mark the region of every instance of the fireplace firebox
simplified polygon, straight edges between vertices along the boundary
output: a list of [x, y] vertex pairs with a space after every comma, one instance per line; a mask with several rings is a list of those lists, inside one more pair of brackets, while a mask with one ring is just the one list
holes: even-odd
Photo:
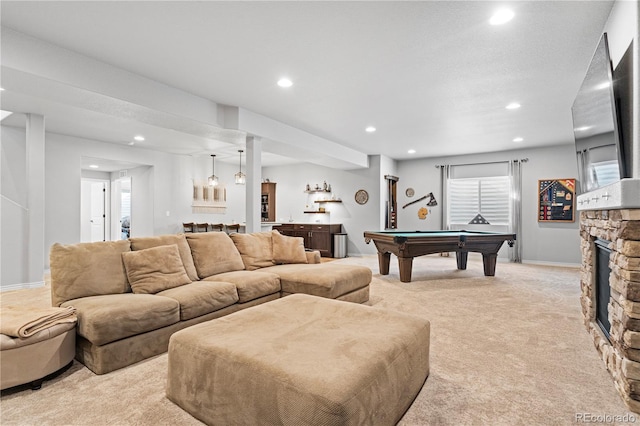
[[595, 247], [595, 298], [596, 306], [595, 319], [607, 339], [610, 340], [610, 335], [611, 325], [609, 321], [609, 316], [608, 307], [611, 293], [609, 279], [611, 272], [609, 265], [611, 249], [609, 249], [610, 241], [598, 238], [594, 239]]

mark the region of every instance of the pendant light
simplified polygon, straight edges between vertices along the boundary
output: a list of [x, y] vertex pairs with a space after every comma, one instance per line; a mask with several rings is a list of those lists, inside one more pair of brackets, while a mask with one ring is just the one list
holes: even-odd
[[212, 156], [211, 154], [212, 160], [212, 175], [208, 177], [208, 182], [209, 186], [217, 186], [218, 184], [218, 178], [215, 174], [215, 154], [213, 154]]
[[242, 171], [241, 167], [242, 157], [243, 150], [238, 150], [240, 158], [239, 164], [240, 168], [238, 173], [235, 174], [235, 183], [239, 185], [244, 185], [246, 182], [246, 176]]

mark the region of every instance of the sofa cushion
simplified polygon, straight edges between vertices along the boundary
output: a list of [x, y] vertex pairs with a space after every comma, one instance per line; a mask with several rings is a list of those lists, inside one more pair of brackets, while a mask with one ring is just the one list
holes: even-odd
[[190, 283], [191, 281], [185, 270], [176, 244], [159, 246], [141, 250], [122, 253], [122, 257], [129, 282], [134, 293], [141, 294], [151, 294]]
[[363, 266], [349, 265], [340, 265], [327, 263], [319, 264], [301, 264], [281, 265], [265, 268], [262, 272], [269, 272], [277, 274], [280, 278], [282, 293], [302, 293], [334, 299], [370, 284], [372, 277], [371, 269]]
[[51, 247], [50, 254], [52, 301], [53, 306], [59, 306], [66, 301], [83, 297], [100, 295], [124, 293], [130, 291], [121, 254], [130, 251], [130, 243], [127, 239], [118, 241], [112, 241], [64, 245], [56, 243]]
[[260, 232], [258, 233], [244, 234], [238, 233], [232, 234], [231, 238], [240, 253], [246, 270], [250, 271], [265, 267], [274, 265], [273, 257], [272, 238], [271, 232]]
[[156, 295], [127, 293], [126, 294], [94, 296], [70, 300], [63, 303], [62, 307], [71, 306], [75, 307], [78, 319], [77, 328], [77, 333], [95, 345], [101, 345], [125, 338], [161, 328], [179, 322], [180, 318], [180, 310], [179, 303], [173, 299]]
[[285, 264], [308, 263], [304, 245], [304, 239], [301, 237], [293, 237], [282, 235], [276, 230], [272, 230], [273, 252], [273, 261], [277, 264]]
[[234, 271], [209, 277], [205, 280], [223, 281], [232, 283], [236, 286], [240, 304], [249, 301], [281, 291], [280, 281], [278, 275], [272, 273], [260, 271]]
[[189, 245], [184, 234], [179, 234], [175, 235], [171, 234], [167, 235], [148, 237], [142, 237], [130, 238], [131, 250], [135, 251], [165, 245], [177, 244], [181, 259], [187, 274], [192, 281], [197, 281], [199, 278], [194, 263]]
[[156, 295], [170, 298], [176, 300], [180, 305], [180, 319], [183, 321], [198, 317], [218, 310], [234, 304], [238, 301], [238, 295], [235, 284], [227, 282], [220, 282], [199, 281], [188, 284], [160, 292]]
[[216, 274], [244, 269], [242, 258], [231, 238], [226, 233], [218, 232], [208, 232], [204, 233], [195, 233], [186, 235], [188, 241], [199, 278], [204, 278]]

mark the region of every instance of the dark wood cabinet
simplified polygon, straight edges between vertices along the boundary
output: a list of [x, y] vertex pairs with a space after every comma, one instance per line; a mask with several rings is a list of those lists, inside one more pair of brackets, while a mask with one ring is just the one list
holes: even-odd
[[309, 243], [311, 250], [319, 250], [321, 254], [329, 257], [333, 257], [333, 234], [341, 231], [341, 225], [311, 225], [311, 237]]
[[276, 222], [276, 183], [272, 182], [266, 182], [261, 184], [261, 222]]
[[310, 224], [288, 223], [272, 227], [284, 235], [303, 238], [305, 248], [313, 250], [318, 250], [323, 257], [333, 257], [333, 235], [341, 232], [342, 224]]

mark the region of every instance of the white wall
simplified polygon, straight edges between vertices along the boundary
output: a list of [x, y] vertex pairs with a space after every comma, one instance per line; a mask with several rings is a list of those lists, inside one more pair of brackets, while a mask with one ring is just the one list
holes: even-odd
[[[573, 143], [546, 148], [517, 150], [505, 152], [476, 155], [422, 159], [400, 162], [398, 167], [399, 185], [399, 206], [432, 192], [440, 205], [430, 208], [430, 213], [424, 221], [417, 218], [417, 208], [399, 208], [399, 229], [422, 230], [439, 230], [442, 213], [440, 179], [440, 170], [434, 166], [440, 164], [465, 164], [528, 158], [528, 162], [524, 163], [522, 169], [522, 235], [516, 236], [523, 246], [523, 262], [534, 262], [568, 264], [579, 264], [581, 260], [579, 245], [578, 217], [573, 223], [538, 223], [537, 218], [538, 200], [537, 184], [540, 179], [577, 178], [577, 163]], [[404, 191], [409, 187], [414, 188], [416, 195], [412, 198], [407, 198]]]
[[[398, 176], [399, 229], [423, 230], [440, 229], [441, 206], [433, 207], [426, 220], [420, 221], [413, 210], [400, 207], [410, 200], [405, 195], [406, 187], [413, 186], [417, 197], [432, 192], [440, 202], [440, 176], [435, 164], [449, 164], [529, 158], [523, 167], [523, 235], [517, 237], [523, 242], [523, 261], [566, 264], [578, 264], [580, 260], [578, 223], [537, 223], [537, 179], [576, 177], [577, 170], [573, 144], [554, 147], [489, 154], [396, 162], [377, 156], [371, 156], [369, 169], [344, 171], [306, 163], [295, 165], [263, 168], [261, 177], [277, 183], [276, 219], [281, 222], [341, 223], [348, 236], [348, 253], [352, 256], [376, 253], [375, 246], [364, 244], [363, 231], [381, 229], [382, 217], [381, 181], [383, 175], [391, 173]], [[181, 232], [183, 222], [243, 222], [245, 214], [245, 187], [233, 184], [233, 175], [237, 170], [237, 164], [216, 161], [216, 173], [227, 186], [227, 213], [223, 215], [191, 214], [192, 179], [204, 179], [211, 174], [211, 158], [207, 155], [196, 157], [177, 155], [47, 133], [46, 138], [46, 213], [45, 252], [54, 242], [75, 243], [80, 241], [81, 183], [81, 157], [86, 156], [137, 163], [146, 166], [131, 170], [134, 184], [134, 204], [141, 203], [144, 210], [131, 219], [141, 226], [134, 225], [133, 235], [142, 236]], [[2, 206], [3, 236], [2, 277], [19, 277], [24, 266], [24, 231], [11, 234], [16, 228], [12, 222], [9, 228], [6, 218], [15, 218], [16, 214], [3, 197], [24, 198], [25, 189], [17, 164], [25, 164], [24, 131], [2, 127]], [[313, 200], [304, 190], [307, 183], [313, 186], [326, 180], [332, 186], [333, 195], [342, 199], [343, 203], [329, 203], [324, 206], [332, 213], [326, 215], [303, 214], [305, 207]], [[354, 195], [358, 189], [368, 190], [370, 198], [366, 205], [355, 203]], [[13, 221], [20, 230], [20, 219]], [[137, 189], [136, 182], [145, 184]]]
[[[155, 235], [155, 208], [154, 195], [156, 192], [154, 188], [155, 179], [154, 166], [140, 166], [127, 171], [128, 175], [131, 179], [131, 208], [130, 237], [150, 236]], [[162, 213], [158, 212], [159, 216]]]
[[[523, 258], [524, 262], [576, 265], [580, 263], [578, 219], [571, 223], [538, 223], [537, 218], [537, 180], [553, 178], [577, 178], [577, 163], [573, 143], [546, 148], [517, 150], [499, 153], [402, 161], [388, 164], [385, 173], [381, 173], [379, 156], [370, 157], [371, 168], [359, 171], [343, 171], [307, 164], [264, 168], [263, 176], [277, 183], [277, 220], [310, 223], [320, 220], [326, 223], [341, 223], [348, 234], [348, 255], [375, 254], [375, 247], [364, 243], [363, 232], [369, 230], [380, 230], [384, 212], [379, 207], [385, 194], [378, 190], [383, 175], [393, 172], [398, 178], [398, 230], [440, 230], [442, 206], [430, 207], [431, 211], [425, 220], [418, 219], [415, 208], [402, 209], [403, 205], [431, 192], [441, 203], [440, 173], [435, 164], [460, 164], [528, 158], [529, 162], [523, 163], [523, 204], [523, 233], [517, 237], [523, 244]], [[331, 215], [303, 215], [308, 196], [304, 192], [305, 183], [310, 183], [312, 187], [317, 183], [322, 184], [324, 179], [331, 184], [335, 194], [342, 198], [343, 204], [327, 204]], [[356, 204], [353, 196], [358, 189], [366, 189], [370, 195], [370, 201], [364, 206]], [[404, 191], [409, 187], [415, 188], [414, 198], [407, 198]]]
[[[614, 4], [607, 22], [603, 31], [607, 32], [612, 63], [615, 68], [619, 62], [632, 41], [634, 41], [633, 61], [634, 73], [633, 79], [635, 83], [633, 88], [632, 101], [634, 111], [640, 111], [640, 84], [636, 84], [640, 79], [640, 3], [637, 1], [624, 1], [618, 0]], [[631, 166], [632, 167], [631, 174], [632, 178], [640, 178], [640, 119], [638, 113], [632, 113], [632, 142], [633, 148]]]
[[[112, 144], [55, 134], [46, 133], [46, 218], [45, 249], [47, 254], [51, 245], [56, 242], [67, 244], [80, 242], [81, 182], [81, 157], [86, 156], [121, 161], [144, 165], [127, 171], [132, 178], [132, 236], [143, 236], [182, 232], [182, 222], [230, 223], [234, 220], [240, 222], [244, 220], [244, 187], [234, 185], [233, 178], [237, 166], [216, 161], [216, 173], [227, 185], [227, 214], [191, 214], [192, 182], [194, 178], [204, 180], [211, 174], [211, 158], [207, 156], [195, 157], [176, 155], [122, 145]], [[119, 176], [116, 171], [111, 178]]]
[[27, 226], [28, 222], [27, 200], [26, 149], [26, 132], [2, 126], [1, 130], [0, 159], [0, 241], [0, 289], [28, 282]]
[[[184, 222], [219, 223], [224, 223], [229, 224], [234, 222], [239, 223], [245, 222], [246, 216], [245, 202], [246, 185], [235, 185], [234, 175], [239, 171], [238, 158], [239, 157], [235, 156], [233, 163], [223, 162], [216, 157], [215, 166], [215, 174], [219, 177], [220, 183], [225, 185], [227, 197], [227, 208], [225, 214], [192, 214], [190, 208], [188, 213], [184, 217]], [[187, 175], [189, 180], [187, 187], [191, 188], [191, 179], [194, 178], [201, 181], [206, 181], [208, 177], [212, 174], [212, 160], [210, 154], [196, 157], [190, 160], [192, 165], [188, 171], [183, 171], [182, 176]], [[192, 195], [191, 189], [186, 193], [177, 194], [181, 199], [181, 203], [191, 205]], [[259, 209], [259, 200], [257, 200], [257, 205]], [[247, 172], [244, 166], [242, 171]]]
[[[341, 223], [344, 231], [348, 234], [348, 255], [376, 254], [375, 246], [364, 244], [363, 231], [380, 229], [380, 156], [371, 156], [369, 160], [370, 168], [355, 170], [338, 170], [307, 163], [294, 165], [263, 168], [263, 178], [276, 183], [276, 217], [279, 222], [314, 223]], [[343, 203], [328, 203], [324, 206], [331, 214], [304, 214], [305, 206], [312, 206], [313, 197], [304, 192], [307, 182], [313, 188], [316, 183], [322, 186], [324, 180], [332, 187], [333, 195], [341, 199]], [[369, 194], [369, 201], [363, 205], [356, 204], [354, 196], [359, 189], [365, 189]]]
[[[577, 173], [573, 143], [561, 146], [510, 152], [436, 159], [395, 162], [387, 158], [371, 157], [369, 169], [346, 171], [307, 164], [263, 169], [263, 175], [278, 183], [277, 219], [282, 221], [342, 223], [349, 236], [349, 254], [375, 253], [375, 247], [364, 244], [362, 231], [381, 228], [384, 219], [383, 174], [394, 174], [400, 177], [398, 184], [398, 204], [408, 203], [403, 191], [409, 186], [414, 187], [417, 197], [432, 192], [440, 199], [439, 171], [433, 165], [445, 162], [452, 164], [528, 157], [530, 161], [523, 166], [523, 232], [519, 238], [523, 243], [523, 260], [534, 262], [552, 262], [576, 264], [580, 263], [578, 223], [537, 223], [537, 179], [575, 177]], [[45, 253], [54, 242], [75, 243], [80, 241], [81, 156], [87, 156], [132, 162], [145, 166], [137, 177], [140, 208], [135, 212], [139, 226], [135, 228], [134, 235], [153, 235], [181, 232], [181, 222], [241, 222], [245, 220], [245, 188], [232, 183], [237, 164], [217, 162], [216, 173], [227, 185], [227, 213], [223, 215], [195, 215], [191, 213], [192, 178], [203, 179], [210, 174], [210, 157], [206, 155], [194, 158], [47, 133], [45, 148]], [[2, 126], [0, 210], [1, 287], [27, 282], [29, 257], [29, 222], [26, 211], [28, 188], [25, 166], [27, 162], [24, 131]], [[640, 75], [639, 2], [615, 1], [604, 31], [608, 32], [612, 59], [615, 66], [631, 41], [634, 41], [634, 81]], [[165, 98], [159, 94], [175, 90], [146, 82], [152, 96], [142, 99], [122, 98], [145, 105], [152, 105], [162, 111], [185, 115], [190, 119], [207, 123], [208, 128], [217, 125], [217, 105], [204, 99], [184, 96], [187, 108], [182, 103], [162, 104]], [[23, 55], [34, 50], [25, 48], [25, 41], [15, 34], [7, 34], [3, 28], [3, 39], [9, 37], [12, 41], [11, 65], [17, 70], [39, 69], [42, 75], [55, 76], [64, 82], [74, 74], [74, 66], [52, 68], [45, 65], [54, 59], [49, 46], [40, 46], [46, 55]], [[335, 192], [344, 202], [327, 204], [330, 215], [306, 215], [302, 212], [309, 199], [303, 191], [306, 183], [320, 183], [326, 179]], [[398, 213], [399, 229], [439, 229], [441, 207], [434, 207], [425, 221], [418, 220], [413, 211], [400, 209]], [[633, 177], [640, 178], [640, 123], [637, 113], [633, 115]], [[110, 69], [106, 75], [115, 75], [126, 95], [126, 88], [144, 84], [131, 75], [124, 75], [120, 70]], [[352, 198], [358, 189], [366, 189], [370, 196], [369, 202], [361, 207]], [[633, 93], [634, 111], [640, 110], [640, 85], [635, 85]], [[85, 90], [99, 89], [100, 78], [85, 82]], [[215, 127], [223, 138], [227, 132]], [[43, 224], [37, 222], [32, 230]]]

